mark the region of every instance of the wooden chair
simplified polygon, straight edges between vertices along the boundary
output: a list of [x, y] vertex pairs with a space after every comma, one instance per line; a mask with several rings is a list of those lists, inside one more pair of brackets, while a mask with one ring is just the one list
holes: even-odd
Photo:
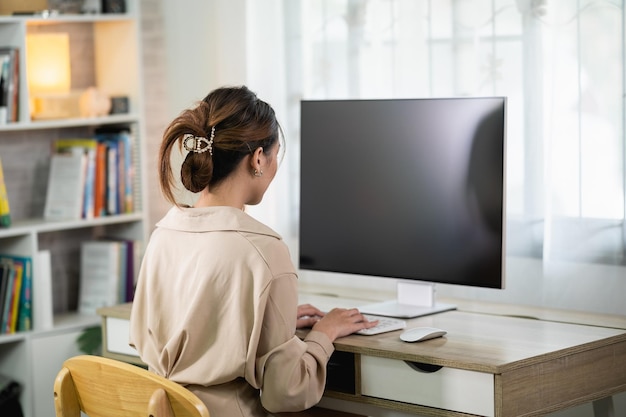
[[205, 405], [198, 397], [181, 385], [134, 365], [111, 359], [97, 356], [81, 355], [66, 360], [54, 383], [54, 402], [57, 417], [81, 417], [81, 411], [91, 417], [209, 417], [209, 412]]

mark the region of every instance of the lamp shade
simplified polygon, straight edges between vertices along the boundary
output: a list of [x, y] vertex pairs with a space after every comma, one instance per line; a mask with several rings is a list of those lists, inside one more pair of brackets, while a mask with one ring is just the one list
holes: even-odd
[[68, 33], [33, 33], [26, 36], [27, 81], [29, 89], [31, 95], [35, 94], [56, 93], [69, 93], [71, 85], [69, 38]]

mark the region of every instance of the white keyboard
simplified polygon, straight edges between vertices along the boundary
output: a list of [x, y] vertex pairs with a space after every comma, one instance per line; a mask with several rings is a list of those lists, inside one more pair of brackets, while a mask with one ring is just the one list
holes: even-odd
[[374, 327], [367, 329], [363, 329], [356, 332], [356, 334], [365, 335], [374, 335], [397, 330], [404, 329], [406, 326], [406, 322], [403, 320], [395, 318], [380, 316], [369, 315], [365, 314], [364, 316], [370, 321], [379, 320], [378, 324]]

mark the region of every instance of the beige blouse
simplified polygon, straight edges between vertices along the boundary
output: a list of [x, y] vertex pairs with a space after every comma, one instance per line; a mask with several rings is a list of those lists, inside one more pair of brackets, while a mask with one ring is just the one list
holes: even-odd
[[315, 405], [321, 398], [325, 384], [326, 366], [334, 347], [325, 334], [311, 330], [304, 341], [295, 336], [297, 309], [297, 276], [286, 246], [277, 233], [234, 207], [184, 208], [173, 207], [158, 224], [148, 243], [140, 272], [132, 309], [130, 327], [130, 345], [136, 348], [142, 360], [156, 373], [187, 386], [206, 403], [212, 417], [265, 416], [267, 412], [298, 411]]

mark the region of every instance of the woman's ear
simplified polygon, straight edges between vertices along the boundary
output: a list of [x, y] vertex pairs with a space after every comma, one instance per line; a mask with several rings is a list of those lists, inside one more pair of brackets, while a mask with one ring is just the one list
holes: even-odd
[[258, 147], [252, 152], [250, 160], [251, 168], [251, 169], [253, 173], [262, 172], [261, 168], [264, 160], [264, 156], [263, 149], [262, 147]]

